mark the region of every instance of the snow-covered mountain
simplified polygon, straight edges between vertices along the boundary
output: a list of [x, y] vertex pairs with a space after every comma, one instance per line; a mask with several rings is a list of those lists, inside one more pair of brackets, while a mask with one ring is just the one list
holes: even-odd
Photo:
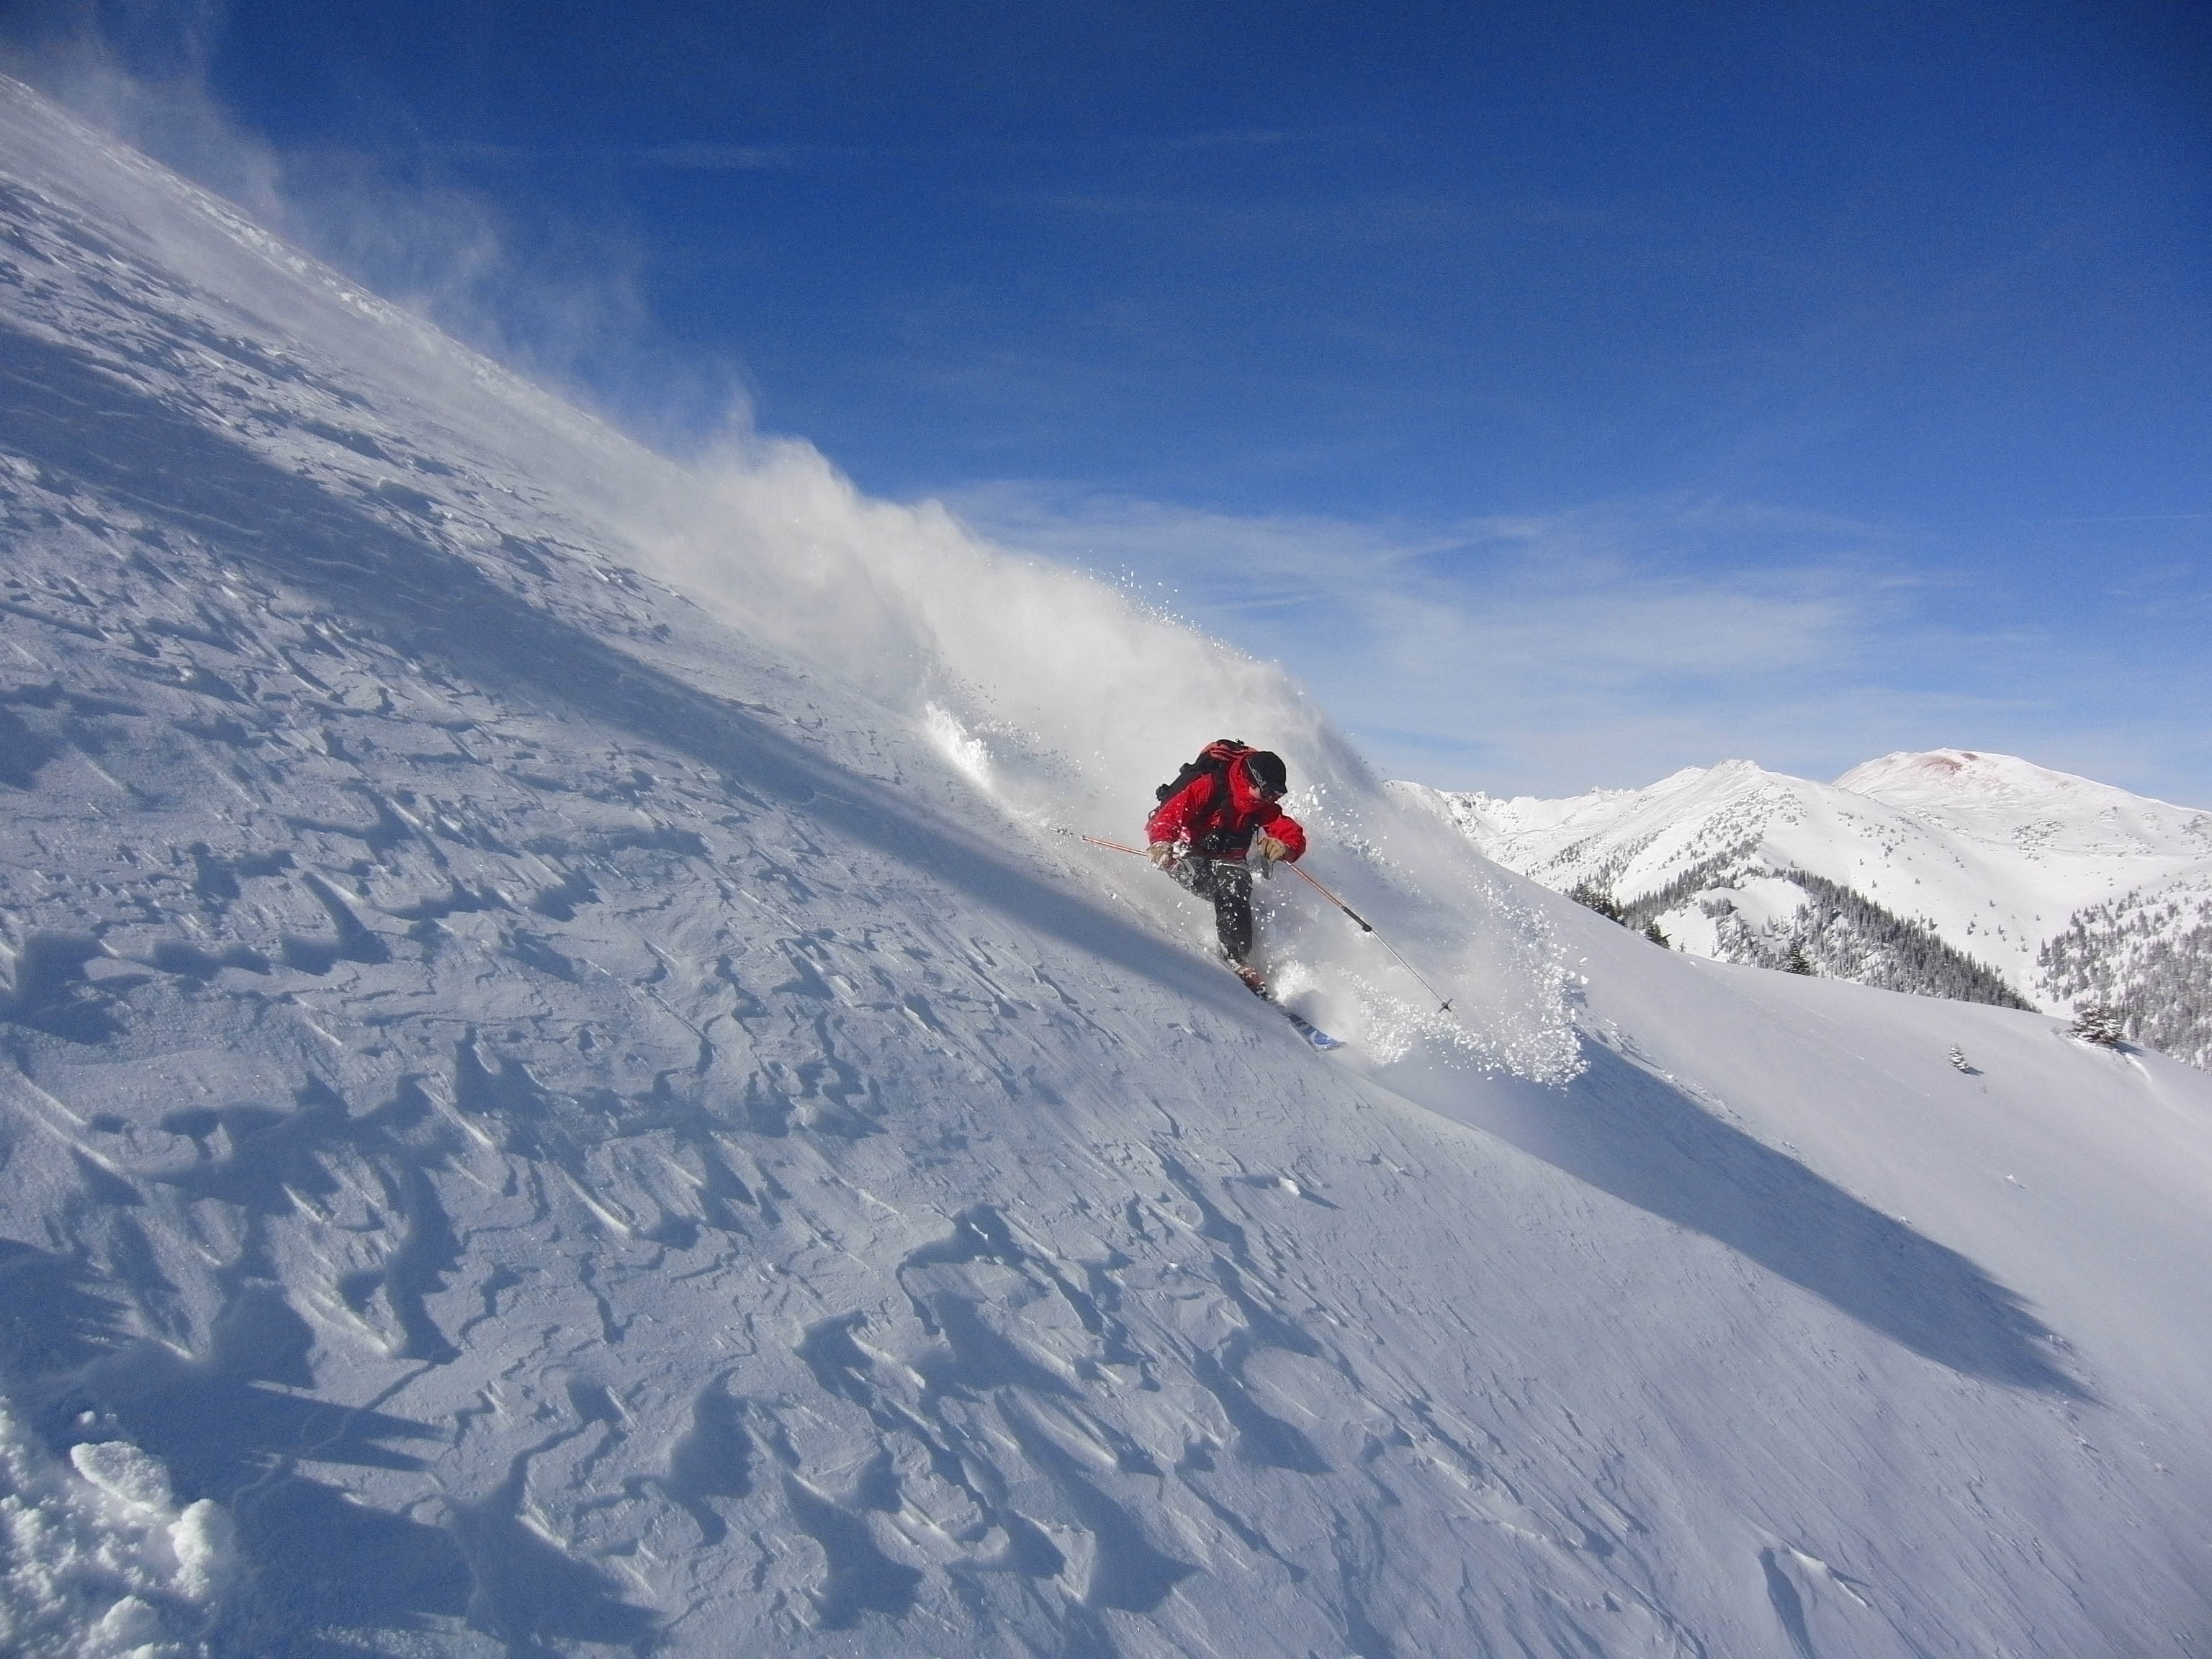
[[1775, 966], [1799, 950], [1818, 971], [1893, 988], [2065, 1012], [2085, 1001], [2114, 1006], [2125, 1015], [2130, 1036], [2202, 1066], [2212, 1061], [2212, 812], [2175, 806], [2002, 755], [1943, 750], [1895, 753], [1856, 767], [1827, 785], [1771, 773], [1742, 760], [1682, 771], [1641, 790], [1601, 790], [1565, 799], [1510, 799], [1395, 787], [1455, 821], [1488, 856], [1556, 890], [1607, 896], [1637, 927], [1654, 921], [1679, 948], [1709, 958]]
[[[2047, 1017], [1741, 969], [1663, 951], [1485, 860], [1431, 811], [1386, 793], [1291, 682], [1067, 573], [978, 545], [943, 513], [862, 501], [802, 446], [752, 445], [694, 471], [671, 466], [436, 336], [15, 86], [0, 85], [0, 1645], [24, 1653], [1068, 1655], [2194, 1655], [2212, 1634], [2212, 1079], [2154, 1054], [2079, 1045]], [[1288, 879], [1268, 889], [1269, 963], [1291, 1003], [1351, 1041], [1324, 1056], [1206, 958], [1207, 919], [1142, 863], [1059, 832], [1127, 833], [1177, 760], [1226, 731], [1288, 756], [1319, 872], [1455, 1001], [1440, 1011], [1373, 939]]]

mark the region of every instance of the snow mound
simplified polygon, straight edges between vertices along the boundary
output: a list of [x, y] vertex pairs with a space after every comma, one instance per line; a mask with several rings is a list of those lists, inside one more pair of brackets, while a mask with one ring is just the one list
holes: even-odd
[[211, 1652], [206, 1638], [238, 1571], [235, 1543], [228, 1512], [209, 1498], [177, 1506], [162, 1463], [127, 1442], [79, 1442], [70, 1448], [69, 1468], [55, 1458], [3, 1401], [0, 1401], [0, 1536], [5, 1539], [4, 1595], [0, 1595], [0, 1644], [25, 1659], [177, 1659]]

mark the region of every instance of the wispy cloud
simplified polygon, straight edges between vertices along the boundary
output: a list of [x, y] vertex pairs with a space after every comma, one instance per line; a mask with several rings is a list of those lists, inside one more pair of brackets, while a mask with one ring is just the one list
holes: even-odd
[[[395, 114], [381, 147], [321, 143], [281, 146], [244, 127], [214, 92], [210, 66], [229, 18], [228, 0], [186, 0], [153, 8], [104, 8], [88, 0], [31, 0], [0, 29], [0, 64], [88, 120], [238, 205], [254, 219], [462, 340], [622, 424], [647, 441], [681, 453], [750, 424], [751, 403], [744, 371], [732, 355], [716, 359], [665, 345], [644, 296], [642, 247], [608, 222], [535, 210], [526, 222], [450, 164], [460, 152], [424, 143], [404, 117]], [[799, 162], [769, 148], [671, 145], [667, 165], [776, 167]]]
[[2120, 720], [2092, 692], [2111, 667], [2079, 641], [2061, 650], [2043, 629], [1985, 623], [1960, 583], [1885, 528], [1740, 501], [1672, 498], [1434, 526], [1234, 514], [1033, 484], [1004, 484], [957, 493], [949, 505], [990, 538], [1114, 575], [1159, 605], [1293, 670], [1389, 772], [1439, 784], [1548, 795], [1650, 781], [1677, 768], [1741, 755], [1777, 769], [1824, 777], [1883, 751], [1956, 742], [2018, 749], [2075, 770]]

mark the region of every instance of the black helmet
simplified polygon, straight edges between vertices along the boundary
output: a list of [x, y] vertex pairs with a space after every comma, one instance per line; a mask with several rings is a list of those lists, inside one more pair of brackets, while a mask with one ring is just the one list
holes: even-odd
[[1249, 777], [1257, 789], [1279, 796], [1287, 791], [1287, 776], [1285, 766], [1280, 757], [1272, 751], [1255, 750], [1248, 752], [1243, 758]]

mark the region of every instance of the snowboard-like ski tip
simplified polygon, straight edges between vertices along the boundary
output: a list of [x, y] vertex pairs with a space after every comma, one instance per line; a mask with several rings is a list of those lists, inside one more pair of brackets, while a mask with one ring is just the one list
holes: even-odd
[[1299, 1015], [1285, 1008], [1280, 1010], [1312, 1046], [1317, 1049], [1327, 1052], [1346, 1046], [1346, 1042], [1322, 1030]]

